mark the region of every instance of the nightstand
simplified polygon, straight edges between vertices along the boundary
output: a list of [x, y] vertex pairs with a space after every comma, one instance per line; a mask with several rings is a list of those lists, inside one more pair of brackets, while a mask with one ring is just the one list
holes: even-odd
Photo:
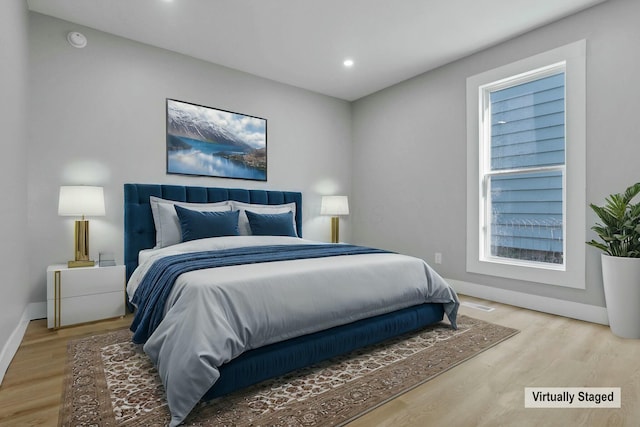
[[59, 328], [65, 326], [121, 316], [125, 316], [125, 265], [120, 265], [105, 267], [68, 268], [66, 264], [60, 264], [47, 267], [47, 312], [48, 328]]

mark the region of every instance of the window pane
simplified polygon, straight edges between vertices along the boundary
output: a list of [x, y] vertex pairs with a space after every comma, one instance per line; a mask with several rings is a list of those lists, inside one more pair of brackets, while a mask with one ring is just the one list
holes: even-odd
[[522, 260], [559, 264], [563, 264], [563, 208], [562, 191], [563, 179], [561, 171], [512, 174], [506, 176], [495, 176], [490, 179], [491, 221], [490, 228], [491, 232], [490, 241], [492, 256]]
[[490, 92], [491, 116], [491, 170], [497, 170], [565, 164], [565, 107], [564, 72], [546, 77], [500, 90]]

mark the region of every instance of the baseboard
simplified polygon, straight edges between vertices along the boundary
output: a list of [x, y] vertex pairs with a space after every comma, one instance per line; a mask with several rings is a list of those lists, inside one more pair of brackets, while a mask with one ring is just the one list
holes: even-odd
[[446, 279], [456, 291], [461, 294], [493, 301], [542, 312], [605, 325], [609, 325], [606, 308], [547, 297], [540, 296], [498, 288], [452, 279]]
[[38, 303], [30, 303], [25, 308], [21, 317], [16, 327], [2, 349], [0, 356], [0, 384], [1, 386], [5, 374], [9, 366], [21, 343], [29, 323], [32, 320], [46, 318], [46, 302], [42, 302]]

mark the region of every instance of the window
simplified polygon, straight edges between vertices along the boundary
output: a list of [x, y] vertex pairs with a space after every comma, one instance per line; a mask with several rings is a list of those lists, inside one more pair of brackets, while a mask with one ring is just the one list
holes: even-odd
[[581, 41], [471, 77], [467, 81], [468, 185], [467, 243], [467, 271], [543, 283], [584, 288], [585, 182], [584, 102], [585, 96], [585, 42]]
[[564, 266], [564, 240], [563, 213], [565, 161], [565, 62], [554, 66], [486, 85], [481, 88], [483, 110], [481, 127], [483, 131], [480, 138], [481, 164], [481, 179], [484, 185], [483, 192], [484, 215], [481, 250], [481, 259], [503, 258], [528, 262], [538, 262]]

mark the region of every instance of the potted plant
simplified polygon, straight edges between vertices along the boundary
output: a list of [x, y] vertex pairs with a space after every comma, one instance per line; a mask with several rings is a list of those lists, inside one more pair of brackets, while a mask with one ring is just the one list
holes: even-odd
[[626, 338], [640, 338], [640, 203], [632, 203], [633, 199], [640, 193], [640, 182], [627, 188], [624, 193], [613, 194], [608, 197], [604, 206], [589, 204], [602, 223], [597, 223], [591, 228], [599, 237], [601, 241], [592, 240], [585, 243], [604, 251], [601, 256], [602, 266], [603, 283], [610, 328], [615, 335]]

